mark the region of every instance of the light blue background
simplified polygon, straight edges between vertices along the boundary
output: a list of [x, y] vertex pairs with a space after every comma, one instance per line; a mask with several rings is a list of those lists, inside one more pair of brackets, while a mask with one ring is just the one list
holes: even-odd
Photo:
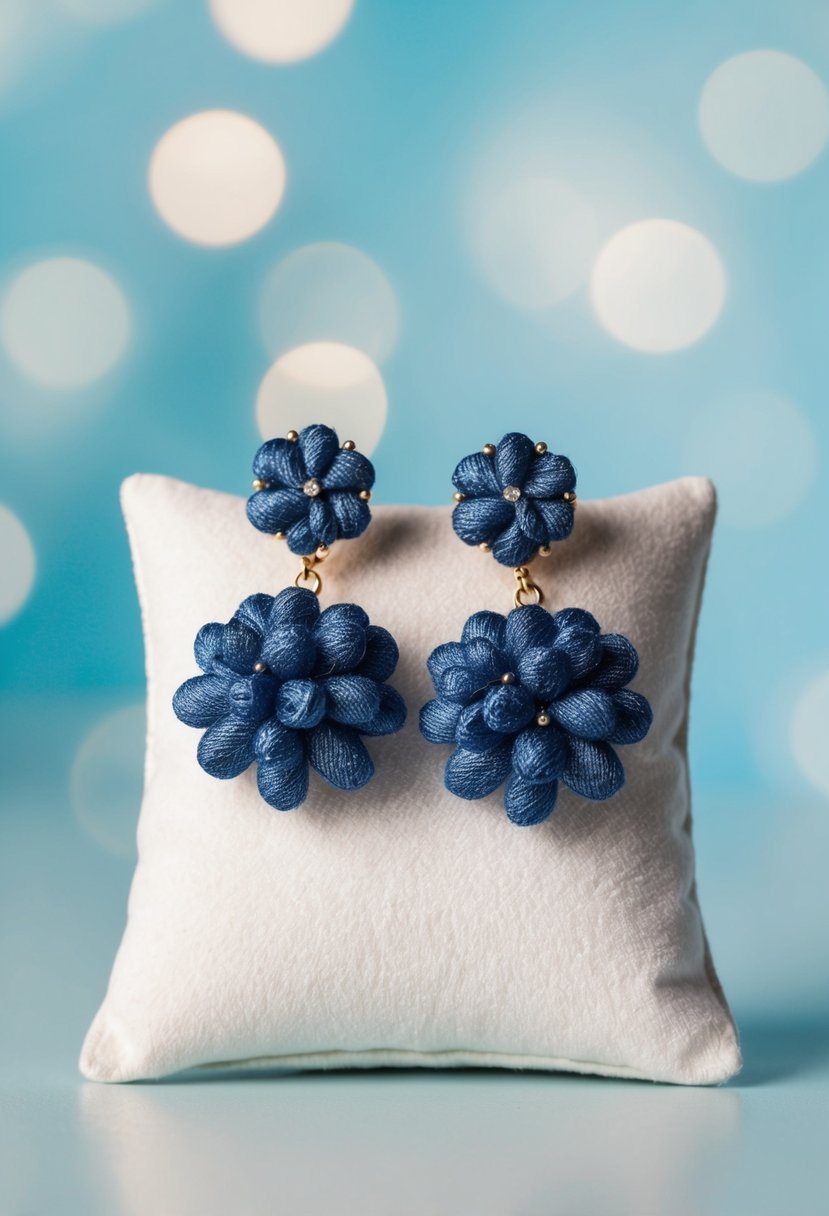
[[[0, 290], [26, 262], [67, 253], [106, 267], [123, 287], [133, 313], [135, 335], [120, 366], [93, 388], [70, 394], [34, 389], [0, 356], [0, 499], [26, 523], [39, 565], [32, 596], [0, 633], [0, 744], [4, 793], [3, 968], [21, 999], [3, 1006], [17, 1133], [9, 1142], [21, 1196], [37, 1176], [28, 1139], [47, 1136], [65, 1167], [65, 1187], [38, 1181], [39, 1211], [152, 1210], [139, 1186], [129, 1207], [130, 1163], [153, 1159], [134, 1128], [119, 1148], [105, 1126], [152, 1126], [154, 1105], [173, 1138], [210, 1152], [188, 1113], [203, 1100], [196, 1090], [144, 1092], [145, 1115], [117, 1097], [76, 1100], [73, 1055], [102, 988], [122, 924], [140, 782], [140, 719], [126, 719], [116, 774], [78, 776], [78, 747], [107, 714], [140, 701], [144, 685], [140, 627], [117, 497], [122, 477], [145, 469], [244, 494], [258, 437], [252, 403], [269, 362], [256, 314], [265, 275], [288, 252], [309, 242], [341, 240], [370, 254], [388, 275], [402, 311], [399, 344], [381, 367], [389, 398], [388, 424], [375, 454], [378, 501], [445, 502], [455, 459], [508, 429], [523, 429], [574, 458], [582, 497], [607, 496], [690, 472], [719, 471], [722, 495], [789, 495], [793, 480], [785, 433], [766, 443], [755, 479], [731, 481], [715, 433], [701, 462], [699, 421], [736, 391], [771, 391], [794, 401], [815, 435], [819, 474], [786, 516], [765, 527], [718, 526], [701, 626], [691, 722], [700, 888], [715, 955], [746, 1036], [750, 1068], [735, 1089], [644, 1113], [630, 1152], [648, 1157], [650, 1119], [677, 1123], [666, 1183], [653, 1195], [630, 1182], [623, 1154], [608, 1173], [618, 1198], [604, 1206], [584, 1181], [596, 1165], [578, 1159], [565, 1179], [571, 1210], [679, 1212], [669, 1196], [687, 1192], [696, 1212], [819, 1213], [824, 1174], [817, 1159], [827, 1104], [814, 1070], [826, 1054], [828, 806], [794, 762], [790, 734], [796, 698], [829, 663], [826, 635], [826, 318], [829, 314], [828, 155], [792, 180], [761, 187], [728, 174], [705, 149], [695, 115], [704, 80], [726, 57], [763, 46], [793, 53], [829, 81], [829, 17], [823, 4], [758, 0], [672, 4], [359, 0], [342, 36], [320, 55], [293, 67], [269, 67], [238, 54], [219, 35], [200, 0], [159, 0], [142, 15], [109, 29], [87, 28], [32, 0], [41, 38], [0, 87]], [[716, 245], [729, 277], [724, 313], [698, 345], [665, 356], [640, 353], [615, 342], [595, 320], [585, 289], [543, 315], [507, 305], [483, 281], [465, 239], [466, 208], [479, 162], [496, 138], [516, 126], [536, 140], [541, 158], [551, 130], [583, 152], [586, 182], [618, 202], [618, 224], [661, 215], [698, 227]], [[213, 251], [183, 242], [156, 215], [145, 184], [153, 146], [180, 117], [214, 106], [242, 110], [271, 130], [285, 155], [289, 184], [275, 219], [247, 243]], [[538, 1083], [468, 1078], [465, 1091], [407, 1076], [389, 1111], [388, 1151], [405, 1167], [412, 1125], [428, 1161], [456, 1145], [447, 1188], [417, 1187], [409, 1211], [488, 1210], [464, 1162], [478, 1152], [494, 1163], [480, 1185], [497, 1198], [496, 1173], [514, 1168], [503, 1102], [531, 1137], [544, 1117]], [[619, 1086], [562, 1079], [555, 1100], [610, 1136], [650, 1098], [618, 1103]], [[296, 1122], [262, 1111], [275, 1137], [314, 1135], [330, 1095], [307, 1081]], [[336, 1092], [382, 1138], [383, 1095], [342, 1079]], [[540, 1212], [563, 1175], [546, 1166], [531, 1177], [515, 1211]], [[116, 1192], [91, 1184], [101, 1150], [119, 1162]], [[256, 1098], [228, 1089], [225, 1133]], [[728, 1147], [724, 1165], [697, 1143], [708, 1124]], [[457, 1130], [474, 1109], [491, 1112], [478, 1137]], [[183, 1195], [181, 1211], [213, 1211], [198, 1188]], [[374, 1160], [352, 1145], [366, 1187]], [[538, 1163], [547, 1143], [542, 1136], [527, 1159]], [[783, 1167], [778, 1189], [766, 1163]], [[344, 1198], [341, 1210], [372, 1210]], [[434, 1112], [459, 1105], [450, 1122]]]

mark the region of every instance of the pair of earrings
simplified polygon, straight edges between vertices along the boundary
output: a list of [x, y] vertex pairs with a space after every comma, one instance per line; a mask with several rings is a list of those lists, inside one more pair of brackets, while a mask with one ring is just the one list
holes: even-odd
[[[444, 772], [447, 789], [466, 800], [486, 797], [504, 783], [507, 816], [523, 827], [546, 820], [555, 805], [559, 781], [586, 799], [608, 799], [623, 785], [624, 772], [612, 745], [638, 742], [648, 731], [652, 714], [646, 698], [626, 688], [639, 666], [636, 650], [623, 635], [603, 634], [593, 615], [576, 607], [549, 614], [526, 563], [572, 532], [576, 477], [570, 461], [513, 432], [463, 459], [455, 469], [453, 526], [458, 536], [515, 570], [514, 609], [506, 616], [485, 609], [470, 616], [458, 641], [437, 646], [427, 662], [437, 695], [420, 710], [420, 731], [429, 742], [455, 745]], [[368, 528], [374, 468], [350, 440], [341, 445], [333, 429], [316, 424], [262, 444], [254, 459], [254, 492], [247, 502], [247, 518], [257, 529], [283, 538], [303, 562], [294, 584], [275, 595], [255, 594], [245, 599], [227, 624], [208, 623], [197, 634], [194, 657], [203, 674], [183, 682], [173, 697], [173, 709], [182, 722], [205, 731], [198, 745], [197, 761], [210, 776], [229, 780], [255, 764], [259, 793], [277, 810], [295, 810], [307, 797], [310, 768], [342, 791], [361, 788], [371, 779], [375, 767], [362, 738], [392, 734], [404, 726], [407, 706], [389, 683], [400, 654], [393, 636], [355, 604], [337, 603], [320, 611], [320, 566], [337, 540], [356, 538]]]

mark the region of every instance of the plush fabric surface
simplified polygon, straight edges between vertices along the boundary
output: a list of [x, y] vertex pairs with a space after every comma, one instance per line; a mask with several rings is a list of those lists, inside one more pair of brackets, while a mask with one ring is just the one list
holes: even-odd
[[93, 1080], [126, 1082], [208, 1064], [331, 1067], [488, 1065], [566, 1070], [694, 1084], [723, 1082], [740, 1067], [736, 1031], [711, 962], [696, 898], [686, 748], [689, 678], [697, 614], [715, 510], [711, 483], [688, 478], [613, 500], [580, 503], [573, 537], [536, 566], [551, 610], [573, 605], [591, 610], [606, 631], [626, 634], [640, 652], [641, 668], [633, 685], [651, 701], [655, 717], [647, 738], [626, 753], [626, 785], [609, 802], [589, 803], [562, 789], [554, 814], [540, 826], [518, 829], [505, 817], [499, 793], [474, 803], [456, 799], [443, 786], [444, 753], [419, 735], [416, 712], [432, 693], [425, 660], [438, 642], [457, 636], [472, 611], [511, 607], [512, 575], [453, 535], [449, 508], [378, 507], [364, 536], [338, 546], [325, 566], [322, 602], [355, 601], [397, 638], [402, 656], [392, 681], [409, 703], [409, 720], [400, 735], [367, 740], [378, 772], [367, 788], [338, 792], [313, 775], [306, 804], [294, 812], [280, 813], [260, 800], [253, 768], [232, 781], [215, 781], [196, 764], [194, 732], [175, 718], [170, 697], [193, 674], [192, 639], [205, 620], [226, 620], [248, 594], [279, 591], [292, 580], [298, 563], [285, 545], [249, 528], [242, 500], [158, 476], [138, 475], [124, 483], [123, 498], [144, 621], [148, 679], [146, 783], [138, 834], [139, 855], [125, 932], [107, 994], [82, 1047], [81, 1070]]

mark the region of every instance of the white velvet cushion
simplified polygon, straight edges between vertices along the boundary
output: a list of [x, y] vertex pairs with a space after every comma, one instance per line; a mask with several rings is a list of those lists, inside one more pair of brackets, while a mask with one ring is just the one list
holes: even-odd
[[139, 855], [126, 928], [107, 994], [84, 1044], [80, 1069], [96, 1081], [126, 1081], [216, 1063], [297, 1067], [485, 1065], [577, 1071], [694, 1084], [721, 1082], [740, 1064], [735, 1028], [711, 962], [696, 899], [686, 749], [689, 678], [697, 614], [715, 510], [714, 489], [703, 479], [685, 479], [613, 500], [580, 503], [574, 536], [537, 567], [551, 607], [584, 606], [609, 630], [630, 636], [642, 659], [636, 686], [653, 703], [654, 723], [644, 743], [621, 750], [628, 780], [622, 792], [607, 803], [588, 803], [563, 790], [553, 816], [541, 826], [517, 829], [505, 818], [500, 794], [468, 803], [445, 792], [441, 774], [448, 750], [426, 743], [418, 733], [418, 708], [432, 694], [424, 662], [435, 644], [458, 637], [466, 616], [479, 609], [510, 610], [512, 574], [453, 536], [448, 508], [379, 507], [364, 537], [338, 545], [326, 566], [323, 604], [354, 600], [397, 637], [402, 657], [393, 681], [407, 699], [410, 718], [402, 734], [369, 741], [378, 774], [364, 790], [344, 795], [313, 776], [308, 801], [294, 813], [274, 812], [257, 794], [253, 770], [230, 782], [212, 780], [195, 763], [198, 732], [178, 723], [169, 704], [176, 686], [195, 672], [192, 642], [202, 623], [228, 619], [243, 598], [256, 591], [274, 593], [292, 581], [298, 562], [284, 545], [250, 528], [240, 499], [157, 476], [138, 475], [124, 483], [123, 500], [143, 614], [148, 680], [146, 783], [138, 833]]

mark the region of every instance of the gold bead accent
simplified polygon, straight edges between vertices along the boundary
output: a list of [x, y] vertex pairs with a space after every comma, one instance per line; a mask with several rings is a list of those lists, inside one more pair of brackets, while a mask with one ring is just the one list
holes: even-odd
[[289, 442], [294, 443], [298, 441], [299, 435], [296, 430], [291, 429], [287, 433], [286, 437]]
[[346, 451], [352, 451], [356, 449], [356, 443], [350, 439], [345, 441], [342, 445], [342, 449]]
[[278, 540], [286, 540], [286, 533], [282, 531], [278, 531], [274, 534], [274, 538]]
[[266, 664], [260, 660], [254, 664], [254, 672], [261, 674], [269, 670]]
[[546, 544], [539, 547], [538, 555], [542, 557], [549, 557], [552, 553], [552, 545]]
[[254, 479], [252, 483], [252, 489], [256, 492], [258, 492], [268, 488], [268, 482], [258, 479]]
[[490, 443], [484, 445], [482, 450], [484, 455], [491, 458], [495, 456], [496, 452], [496, 446]]
[[574, 504], [576, 500], [576, 496], [575, 492], [569, 491], [565, 491], [562, 496], [564, 501], [569, 503]]
[[536, 720], [537, 726], [544, 727], [550, 725], [551, 720], [549, 715], [543, 711], [538, 714]]
[[516, 677], [512, 672], [505, 672], [500, 678], [500, 682], [505, 685], [509, 685], [515, 683]]
[[481, 551], [488, 554], [491, 550], [491, 546], [486, 542], [481, 542], [478, 546]]
[[453, 501], [457, 503], [463, 502], [466, 496], [462, 492], [458, 491], [453, 494]]
[[548, 446], [545, 442], [541, 441], [535, 444], [535, 450], [540, 456], [546, 453], [548, 449]]
[[360, 491], [358, 495], [359, 499], [365, 502], [369, 502], [371, 498], [371, 491], [366, 489]]

